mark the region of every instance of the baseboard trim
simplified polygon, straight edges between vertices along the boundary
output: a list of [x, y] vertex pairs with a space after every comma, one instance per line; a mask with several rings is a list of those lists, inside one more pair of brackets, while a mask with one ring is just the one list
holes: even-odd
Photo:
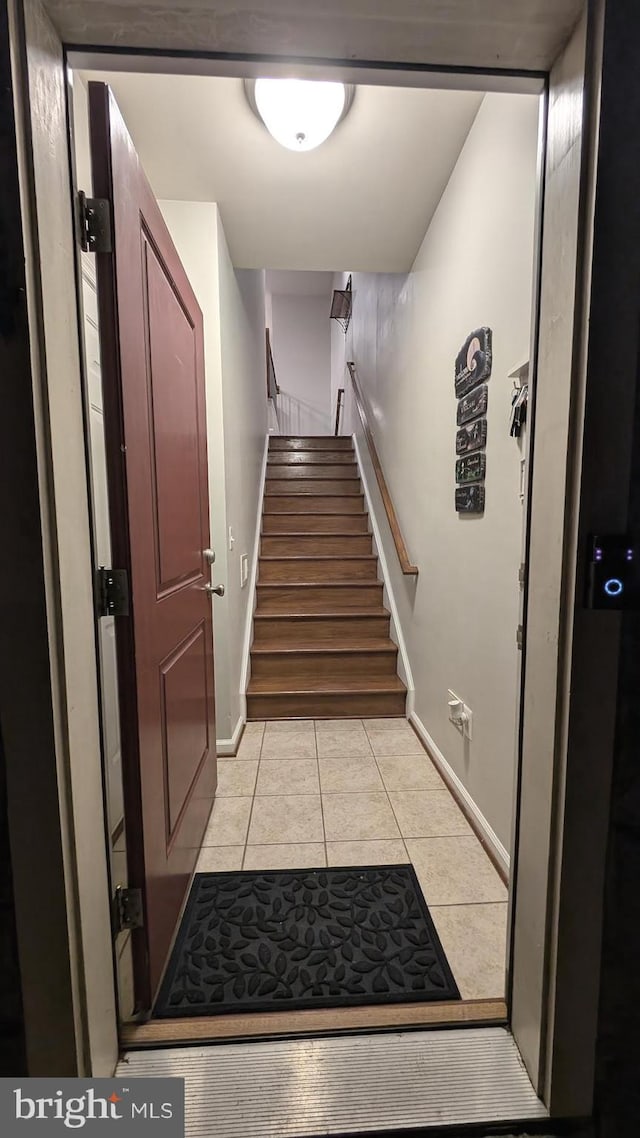
[[246, 717], [240, 714], [235, 728], [231, 737], [226, 739], [218, 739], [216, 742], [216, 749], [218, 757], [235, 756], [241, 741], [246, 723]]
[[361, 451], [355, 431], [352, 438], [370, 522], [390, 611], [392, 631], [395, 635], [398, 647], [398, 672], [407, 689], [406, 714], [408, 718], [413, 711], [415, 698], [415, 687], [408, 652], [399, 617], [383, 543], [369, 484], [362, 462]]
[[510, 869], [510, 856], [507, 851], [475, 802], [442, 753], [416, 713], [413, 710], [409, 716], [409, 721], [426, 749], [446, 784], [505, 884], [509, 885]]
[[242, 721], [246, 721], [247, 706], [246, 693], [250, 677], [250, 654], [253, 630], [253, 621], [256, 602], [256, 588], [261, 532], [263, 504], [265, 487], [270, 434], [266, 433], [261, 472], [259, 483], [259, 488], [254, 543], [249, 583], [248, 581], [249, 596], [247, 604], [241, 675], [240, 706]]

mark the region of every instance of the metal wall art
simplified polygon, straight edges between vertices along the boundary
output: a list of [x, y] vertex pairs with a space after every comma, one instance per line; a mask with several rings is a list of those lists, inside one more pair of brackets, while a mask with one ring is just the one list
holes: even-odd
[[455, 465], [455, 507], [457, 512], [467, 514], [484, 512], [485, 498], [486, 455], [483, 450], [487, 441], [487, 421], [485, 417], [488, 405], [488, 382], [492, 369], [492, 330], [483, 326], [470, 334], [456, 357], [454, 373], [456, 395], [459, 401], [457, 411], [456, 455], [463, 456], [458, 458]]
[[464, 458], [458, 459], [456, 463], [456, 483], [463, 484], [484, 480], [486, 473], [486, 455], [483, 453], [477, 453]]
[[482, 448], [486, 445], [487, 433], [487, 422], [486, 418], [482, 418], [458, 430], [456, 436], [456, 455], [462, 455]]
[[455, 386], [456, 394], [459, 399], [465, 395], [473, 388], [490, 377], [492, 368], [492, 337], [491, 328], [483, 327], [471, 333], [468, 337], [456, 358], [455, 367]]
[[486, 384], [482, 384], [459, 401], [457, 415], [457, 424], [460, 426], [473, 419], [486, 413], [488, 404], [488, 389]]
[[473, 484], [456, 488], [455, 495], [455, 508], [458, 513], [483, 513], [485, 505], [485, 487], [481, 484]]

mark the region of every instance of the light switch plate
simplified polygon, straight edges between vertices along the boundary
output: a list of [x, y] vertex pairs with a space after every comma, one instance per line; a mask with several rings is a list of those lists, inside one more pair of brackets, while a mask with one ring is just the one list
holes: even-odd
[[240, 559], [240, 579], [241, 587], [245, 587], [247, 583], [248, 579], [248, 554], [243, 554]]

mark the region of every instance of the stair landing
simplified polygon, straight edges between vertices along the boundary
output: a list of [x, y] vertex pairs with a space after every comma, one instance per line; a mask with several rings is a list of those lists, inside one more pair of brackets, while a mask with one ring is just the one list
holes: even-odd
[[368, 518], [351, 438], [318, 436], [296, 437], [275, 436], [270, 439], [264, 501], [250, 680], [247, 692], [247, 719], [398, 717], [405, 714], [406, 688], [397, 673], [397, 647], [390, 637], [390, 614], [383, 604], [383, 584], [373, 547]]

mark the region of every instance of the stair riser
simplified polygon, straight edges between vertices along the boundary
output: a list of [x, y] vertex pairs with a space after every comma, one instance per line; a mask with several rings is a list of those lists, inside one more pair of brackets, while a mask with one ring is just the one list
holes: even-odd
[[268, 677], [282, 679], [284, 688], [290, 685], [297, 679], [351, 678], [355, 673], [359, 676], [396, 676], [397, 652], [369, 652], [365, 650], [345, 653], [330, 652], [304, 653], [252, 653], [251, 662], [251, 676], [257, 678]]
[[353, 451], [353, 442], [350, 436], [271, 436], [269, 443], [269, 452], [280, 450], [292, 450], [296, 451], [313, 450], [342, 450]]
[[267, 483], [274, 479], [283, 480], [298, 480], [357, 479], [359, 474], [356, 464], [317, 465], [307, 464], [296, 466], [292, 466], [269, 463], [266, 472]]
[[354, 452], [350, 450], [337, 450], [329, 451], [319, 450], [297, 451], [278, 450], [274, 452], [270, 451], [268, 461], [269, 465], [274, 464], [295, 466], [302, 465], [306, 463], [324, 465], [338, 464], [343, 465], [352, 464], [355, 460]]
[[361, 489], [359, 478], [330, 479], [310, 478], [292, 479], [294, 478], [278, 479], [266, 479], [265, 486], [265, 496], [277, 494], [296, 495], [301, 494], [334, 495], [338, 496], [347, 495], [361, 495]]
[[331, 555], [342, 556], [356, 554], [370, 554], [372, 550], [372, 537], [368, 534], [356, 534], [347, 536], [311, 534], [297, 534], [289, 537], [274, 535], [263, 535], [261, 543], [261, 553], [265, 555], [289, 555], [293, 556], [306, 554]]
[[294, 532], [299, 533], [329, 534], [339, 532], [366, 534], [368, 530], [368, 520], [366, 515], [322, 515], [300, 514], [288, 515], [264, 514], [262, 522], [262, 535], [271, 535]]
[[282, 646], [291, 646], [301, 643], [307, 643], [315, 636], [325, 638], [334, 638], [341, 643], [348, 642], [349, 638], [376, 637], [388, 637], [390, 632], [390, 617], [355, 617], [309, 618], [284, 616], [272, 616], [268, 619], [256, 619], [254, 623], [254, 644], [260, 644], [277, 638], [282, 642]]
[[296, 718], [370, 718], [401, 717], [405, 716], [406, 694], [401, 692], [386, 693], [357, 694], [343, 693], [309, 693], [274, 695], [247, 695], [247, 718], [253, 721]]
[[287, 558], [281, 561], [269, 561], [261, 558], [259, 564], [259, 579], [260, 583], [277, 582], [313, 582], [355, 580], [376, 580], [378, 569], [377, 558], [361, 559], [355, 558], [347, 560], [338, 557], [325, 561], [317, 561], [309, 559]]
[[310, 613], [328, 611], [333, 612], [356, 606], [361, 609], [365, 609], [369, 606], [378, 608], [382, 606], [383, 587], [382, 582], [373, 583], [358, 587], [344, 586], [319, 585], [297, 588], [288, 584], [273, 588], [262, 588], [259, 581], [257, 586], [258, 608], [264, 613], [291, 612]]
[[263, 515], [272, 514], [287, 513], [303, 510], [307, 513], [320, 514], [334, 513], [343, 514], [353, 514], [364, 515], [364, 495], [355, 496], [309, 496], [303, 500], [298, 496], [293, 496], [288, 493], [280, 496], [266, 495], [264, 500]]

